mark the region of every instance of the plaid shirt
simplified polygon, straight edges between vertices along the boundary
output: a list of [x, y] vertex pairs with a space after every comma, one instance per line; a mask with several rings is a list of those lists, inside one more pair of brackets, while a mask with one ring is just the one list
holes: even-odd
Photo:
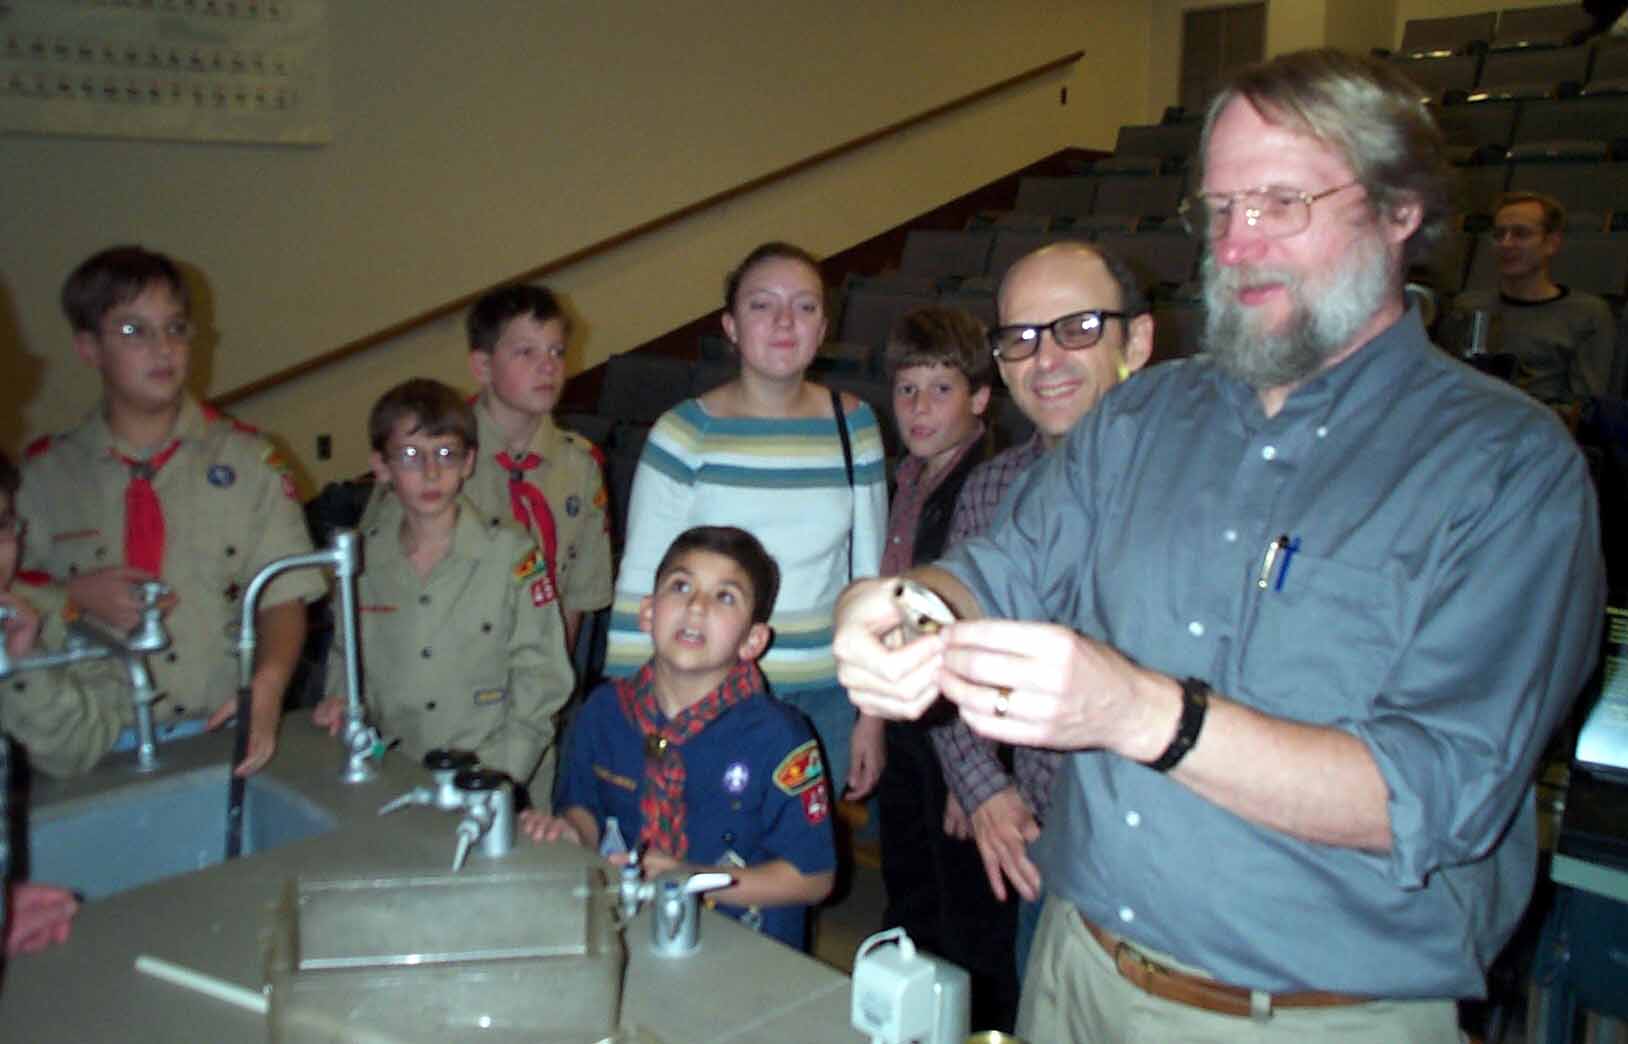
[[[999, 791], [1015, 785], [1037, 819], [1043, 821], [1049, 802], [1052, 781], [1063, 756], [1058, 752], [1018, 746], [1013, 753], [1015, 781], [999, 761], [997, 743], [975, 735], [958, 716], [951, 723], [933, 728], [930, 734], [950, 791], [969, 815]], [[1000, 500], [1011, 484], [1046, 452], [1038, 431], [1031, 439], [1000, 454], [976, 468], [968, 478], [957, 501], [946, 548], [983, 533], [991, 526]]]

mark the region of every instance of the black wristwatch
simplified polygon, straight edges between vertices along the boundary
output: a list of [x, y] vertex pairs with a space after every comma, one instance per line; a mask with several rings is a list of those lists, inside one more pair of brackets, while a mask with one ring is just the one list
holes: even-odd
[[1207, 713], [1209, 685], [1196, 677], [1188, 677], [1181, 682], [1182, 696], [1182, 711], [1175, 735], [1161, 755], [1155, 760], [1143, 763], [1156, 772], [1166, 773], [1181, 761], [1196, 743]]

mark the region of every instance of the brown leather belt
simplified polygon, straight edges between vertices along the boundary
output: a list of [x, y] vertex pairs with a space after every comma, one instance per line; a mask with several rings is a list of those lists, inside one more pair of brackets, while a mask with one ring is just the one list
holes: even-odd
[[[1249, 1016], [1253, 1014], [1252, 991], [1185, 973], [1150, 960], [1124, 940], [1091, 922], [1082, 915], [1081, 920], [1085, 928], [1113, 960], [1121, 977], [1150, 995], [1192, 1007], [1233, 1016]], [[1320, 991], [1302, 991], [1270, 995], [1270, 1008], [1307, 1008], [1349, 1006], [1369, 1002], [1370, 998]]]

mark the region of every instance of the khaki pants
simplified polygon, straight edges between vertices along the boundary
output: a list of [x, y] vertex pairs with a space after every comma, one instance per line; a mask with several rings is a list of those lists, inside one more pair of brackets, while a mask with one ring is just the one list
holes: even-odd
[[1032, 1044], [1149, 1044], [1262, 1042], [1284, 1044], [1333, 1041], [1342, 1044], [1461, 1044], [1455, 1003], [1451, 1000], [1379, 1001], [1346, 1007], [1282, 1009], [1262, 1019], [1224, 1015], [1150, 996], [1122, 978], [1108, 954], [1086, 930], [1074, 905], [1051, 895], [1046, 900], [1021, 995], [1016, 1033]]

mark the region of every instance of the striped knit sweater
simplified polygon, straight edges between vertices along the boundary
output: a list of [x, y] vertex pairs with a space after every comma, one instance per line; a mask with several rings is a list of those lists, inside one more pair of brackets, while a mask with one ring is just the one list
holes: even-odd
[[781, 695], [835, 685], [835, 667], [831, 652], [832, 608], [849, 575], [849, 546], [851, 537], [853, 576], [874, 575], [879, 567], [887, 514], [883, 442], [876, 418], [863, 403], [847, 415], [854, 461], [854, 489], [849, 491], [839, 436], [833, 419], [716, 418], [692, 398], [664, 414], [653, 427], [638, 465], [629, 509], [627, 541], [618, 577], [607, 651], [606, 672], [614, 677], [634, 673], [651, 655], [650, 639], [637, 628], [638, 601], [653, 589], [655, 567], [676, 536], [694, 525], [735, 525], [752, 532], [775, 558], [781, 570], [781, 587], [772, 617], [773, 643], [760, 664], [774, 692]]

